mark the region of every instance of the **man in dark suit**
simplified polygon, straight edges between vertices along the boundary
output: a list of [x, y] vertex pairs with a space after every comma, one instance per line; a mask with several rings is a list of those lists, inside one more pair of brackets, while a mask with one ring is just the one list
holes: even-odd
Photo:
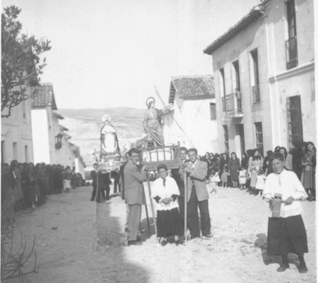
[[[131, 152], [129, 151], [125, 154], [125, 158], [126, 162], [121, 165], [119, 169], [119, 182], [118, 184], [121, 197], [124, 201], [125, 197], [125, 191], [124, 174], [124, 169], [126, 165], [130, 159], [129, 153]], [[126, 202], [126, 215], [125, 232], [129, 231], [128, 230], [128, 222], [129, 210], [129, 206]]]
[[90, 200], [93, 201], [94, 201], [96, 195], [97, 185], [97, 173], [98, 167], [97, 163], [94, 163], [93, 168], [95, 169], [91, 171], [91, 178], [93, 182], [93, 190], [92, 195]]
[[206, 185], [207, 169], [207, 162], [201, 161], [197, 158], [197, 151], [194, 147], [188, 150], [188, 155], [190, 162], [184, 164], [183, 167], [185, 172], [187, 172], [187, 181], [188, 203], [188, 220], [191, 239], [195, 238], [200, 237], [200, 229], [198, 211], [198, 207], [200, 211], [202, 238], [204, 239], [208, 239], [212, 237], [211, 232], [211, 228], [209, 211], [208, 202], [209, 194]]
[[[112, 184], [112, 183], [110, 179], [110, 174], [109, 172], [105, 173], [101, 172], [102, 179], [101, 186], [102, 194], [103, 198], [106, 198], [106, 200], [109, 200], [110, 190], [110, 184]], [[105, 194], [105, 190], [106, 192], [106, 197]]]
[[134, 149], [129, 152], [130, 159], [124, 168], [124, 197], [129, 209], [128, 214], [127, 237], [128, 235], [128, 245], [141, 245], [141, 242], [138, 241], [138, 236], [139, 228], [141, 217], [141, 205], [144, 204], [143, 193], [143, 182], [146, 181], [146, 168], [143, 166], [140, 170], [137, 165], [139, 161], [139, 151]]
[[[172, 178], [174, 178], [178, 186], [180, 194], [178, 197], [179, 210], [183, 225], [184, 225], [184, 216], [185, 218], [184, 211], [184, 195], [185, 189], [183, 168], [181, 164], [180, 168], [171, 170], [171, 174]], [[181, 147], [180, 150], [181, 159], [183, 164], [189, 161], [186, 159], [187, 155], [187, 150], [185, 147]]]
[[126, 162], [122, 164], [119, 168], [119, 173], [118, 171], [119, 178], [118, 185], [120, 194], [122, 199], [124, 200], [125, 192], [124, 174], [124, 169], [126, 165], [130, 159], [129, 153], [130, 155], [130, 151], [129, 151], [125, 154], [125, 158]]

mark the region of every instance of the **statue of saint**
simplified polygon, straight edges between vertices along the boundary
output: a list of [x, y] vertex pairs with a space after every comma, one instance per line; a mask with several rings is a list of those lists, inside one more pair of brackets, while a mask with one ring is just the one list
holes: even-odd
[[149, 97], [146, 102], [146, 104], [148, 107], [147, 111], [145, 112], [144, 119], [143, 123], [144, 129], [148, 135], [148, 141], [152, 141], [154, 142], [156, 146], [164, 146], [164, 140], [163, 135], [162, 122], [161, 118], [169, 112], [172, 106], [173, 105], [169, 105], [165, 107], [161, 110], [156, 109], [155, 106], [155, 100], [153, 97]]
[[103, 116], [102, 120], [104, 123], [101, 129], [101, 133], [100, 137], [101, 141], [101, 154], [100, 152], [101, 157], [110, 155], [113, 156], [120, 153], [117, 134], [115, 129], [113, 125], [110, 122], [110, 116], [106, 114], [106, 115]]

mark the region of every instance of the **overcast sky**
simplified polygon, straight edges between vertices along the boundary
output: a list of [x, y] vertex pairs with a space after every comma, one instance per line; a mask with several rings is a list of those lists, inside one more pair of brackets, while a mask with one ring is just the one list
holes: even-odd
[[250, 11], [252, 7], [259, 4], [260, 0], [93, 0], [2, 0], [3, 7], [15, 5], [22, 9], [19, 19], [23, 26], [24, 31], [37, 37], [51, 40], [52, 49], [46, 54], [48, 64], [42, 76], [42, 82], [52, 82], [58, 108], [103, 108], [127, 106], [137, 108], [145, 108], [146, 97], [153, 96], [158, 100], [154, 87], [156, 86], [165, 103], [167, 103], [171, 76], [212, 74], [212, 57], [203, 54], [203, 49], [224, 33]]

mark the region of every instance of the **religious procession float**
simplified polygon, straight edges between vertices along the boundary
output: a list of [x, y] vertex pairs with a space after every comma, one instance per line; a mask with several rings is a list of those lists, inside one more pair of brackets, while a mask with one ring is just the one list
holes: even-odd
[[[169, 170], [179, 168], [182, 164], [179, 144], [166, 146], [164, 143], [162, 117], [171, 111], [171, 105], [165, 106], [162, 110], [155, 108], [155, 100], [153, 97], [149, 97], [146, 102], [147, 108], [144, 116], [143, 127], [147, 135], [146, 138], [138, 141], [135, 146], [140, 152], [140, 165], [146, 166], [148, 173], [147, 178], [148, 189], [156, 235], [157, 234], [157, 230], [154, 207], [151, 195], [151, 191], [150, 178], [157, 169], [158, 165], [165, 164]], [[114, 126], [111, 124], [109, 115], [104, 115], [102, 119], [103, 123], [100, 133], [101, 146], [100, 149], [100, 155], [98, 160], [98, 171], [101, 173], [108, 173], [115, 170], [119, 170], [121, 164], [120, 151], [117, 134]], [[150, 225], [147, 206], [145, 200], [145, 206], [148, 225], [148, 231], [150, 231]], [[187, 204], [185, 201], [185, 216], [187, 210], [186, 208]], [[186, 232], [186, 224], [185, 222], [185, 234]]]

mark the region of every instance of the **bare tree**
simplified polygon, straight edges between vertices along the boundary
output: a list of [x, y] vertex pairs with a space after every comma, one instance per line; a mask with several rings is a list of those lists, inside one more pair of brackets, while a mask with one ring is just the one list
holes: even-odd
[[20, 240], [17, 246], [14, 240], [14, 233], [12, 230], [8, 230], [2, 229], [1, 234], [1, 280], [3, 281], [19, 277], [23, 283], [25, 276], [31, 273], [38, 273], [37, 259], [37, 255], [35, 249], [35, 235], [33, 238], [32, 246], [28, 248], [27, 242], [25, 236], [21, 234]]
[[17, 6], [11, 6], [4, 9], [4, 13], [2, 13], [2, 30], [1, 47], [2, 57], [1, 61], [2, 65], [1, 79], [1, 97], [2, 101], [1, 118], [8, 118], [11, 114], [12, 108], [16, 106], [23, 101], [29, 99], [32, 94], [27, 92], [28, 87], [39, 85], [39, 75], [43, 73], [43, 69], [46, 65], [46, 58], [42, 59], [40, 57], [41, 54], [51, 49], [50, 41], [46, 40], [38, 40], [33, 36], [29, 36], [21, 33], [22, 24], [16, 19], [21, 11]]

